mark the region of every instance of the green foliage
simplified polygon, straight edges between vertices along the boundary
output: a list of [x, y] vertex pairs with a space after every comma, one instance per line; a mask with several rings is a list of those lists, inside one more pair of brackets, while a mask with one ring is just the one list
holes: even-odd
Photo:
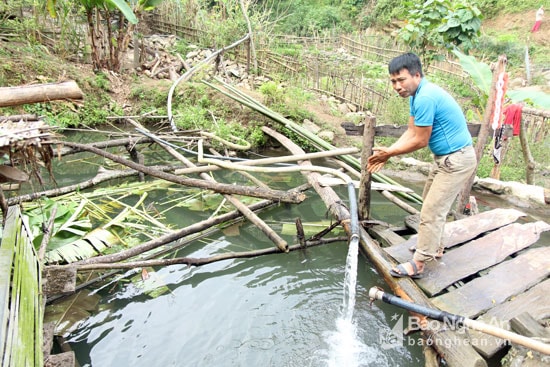
[[480, 0], [479, 8], [488, 16], [492, 16], [503, 13], [506, 14], [510, 14], [522, 12], [528, 10], [535, 10], [545, 3], [539, 0], [526, 0], [522, 1], [510, 0]]
[[477, 38], [480, 34], [481, 20], [481, 12], [467, 1], [433, 0], [428, 0], [423, 3], [415, 3], [410, 11], [405, 26], [398, 31], [401, 38], [412, 50], [423, 56], [424, 65], [429, 65], [432, 61], [444, 59], [440, 50], [451, 50], [456, 47], [461, 47], [466, 53], [475, 46]]
[[506, 54], [508, 62], [508, 67], [514, 68], [523, 67], [525, 55], [525, 47], [515, 34], [497, 34], [496, 37], [490, 37], [484, 36], [479, 39], [479, 46], [478, 50], [482, 51], [481, 56], [484, 58], [496, 60], [501, 55]]
[[50, 125], [62, 128], [84, 126], [94, 126], [105, 122], [108, 116], [112, 116], [123, 115], [123, 112], [119, 105], [113, 104], [107, 94], [96, 94], [88, 96], [85, 102], [82, 106], [75, 108], [70, 102], [55, 101], [44, 103], [27, 104], [23, 106], [24, 112], [42, 116], [45, 121]]
[[352, 25], [343, 8], [347, 6], [349, 8], [350, 3], [335, 5], [329, 2], [322, 3], [307, 1], [287, 1], [286, 5], [288, 9], [288, 13], [277, 25], [275, 30], [280, 33], [287, 34], [292, 34], [300, 36], [311, 36], [318, 35], [325, 31], [342, 31], [347, 32], [353, 29]]
[[110, 81], [107, 77], [103, 72], [97, 72], [94, 79], [90, 81], [90, 84], [94, 87], [105, 91], [109, 91], [110, 89]]
[[259, 88], [260, 93], [264, 96], [264, 101], [267, 106], [271, 106], [284, 103], [284, 93], [282, 87], [277, 83], [273, 81], [269, 81], [261, 85]]
[[[478, 61], [473, 56], [467, 56], [455, 50], [454, 54], [458, 57], [463, 68], [472, 78], [480, 90], [485, 94], [485, 98], [487, 98], [489, 93], [490, 87], [492, 80], [492, 73], [488, 65]], [[518, 91], [508, 90], [506, 96], [510, 98], [513, 102], [518, 102], [525, 101], [544, 108], [550, 108], [550, 97], [547, 93], [538, 91]]]
[[409, 4], [403, 2], [398, 0], [380, 0], [375, 2], [373, 7], [368, 6], [362, 11], [363, 16], [360, 21], [362, 28], [375, 27], [383, 27], [390, 23], [395, 19], [404, 19], [409, 9]]
[[377, 124], [403, 125], [408, 124], [409, 110], [409, 101], [396, 95], [392, 95], [388, 100], [385, 108], [381, 110], [380, 116], [377, 116]]

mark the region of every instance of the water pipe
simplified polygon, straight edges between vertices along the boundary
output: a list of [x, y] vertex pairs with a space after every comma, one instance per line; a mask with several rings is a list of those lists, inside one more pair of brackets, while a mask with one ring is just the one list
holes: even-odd
[[387, 293], [377, 287], [372, 287], [369, 291], [369, 297], [373, 300], [379, 300], [405, 309], [412, 312], [424, 315], [432, 319], [440, 321], [450, 325], [463, 326], [507, 340], [544, 354], [550, 355], [550, 345], [542, 342], [504, 329], [462, 316], [431, 308], [416, 304]]

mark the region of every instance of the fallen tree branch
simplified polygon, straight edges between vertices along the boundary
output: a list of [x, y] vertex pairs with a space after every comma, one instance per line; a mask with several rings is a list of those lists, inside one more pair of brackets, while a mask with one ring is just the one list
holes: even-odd
[[[128, 177], [138, 175], [139, 172], [134, 170], [106, 170], [100, 166], [100, 169], [95, 177], [77, 184], [69, 185], [64, 187], [32, 193], [10, 198], [7, 201], [9, 206], [23, 203], [24, 202], [29, 202], [44, 197], [56, 197], [76, 191], [90, 188], [99, 184], [110, 180]], [[156, 170], [164, 171], [177, 170], [177, 167], [165, 166], [157, 166]]]
[[301, 203], [305, 198], [305, 194], [291, 190], [286, 192], [284, 191], [243, 186], [219, 183], [212, 183], [204, 180], [180, 177], [176, 175], [159, 171], [143, 165], [141, 165], [94, 147], [82, 144], [71, 142], [60, 142], [57, 144], [62, 144], [70, 147], [77, 148], [91, 152], [133, 169], [164, 180], [186, 186], [206, 189], [220, 193], [227, 194], [234, 194], [261, 198], [288, 203]]
[[[75, 263], [68, 265], [55, 265], [46, 267], [48, 270], [65, 269], [69, 267], [75, 267], [77, 271], [84, 271], [106, 269], [127, 269], [156, 266], [166, 266], [178, 264], [184, 264], [192, 266], [199, 266], [230, 259], [248, 258], [271, 254], [282, 253], [286, 253], [277, 248], [269, 248], [265, 249], [240, 252], [231, 252], [204, 258], [194, 258], [184, 257], [168, 259], [159, 259], [136, 261], [123, 263], [119, 262], [115, 263], [106, 263], [84, 264]], [[347, 237], [338, 237], [329, 239], [320, 239], [312, 241], [306, 241], [306, 248], [329, 243], [347, 241]], [[288, 251], [292, 251], [304, 249], [301, 244], [288, 246]]]

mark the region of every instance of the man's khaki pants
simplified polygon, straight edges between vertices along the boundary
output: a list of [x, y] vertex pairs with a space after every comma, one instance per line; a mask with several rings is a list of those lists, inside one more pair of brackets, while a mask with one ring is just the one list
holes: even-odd
[[448, 155], [438, 156], [434, 156], [435, 163], [431, 170], [425, 185], [423, 193], [423, 204], [421, 210], [418, 236], [414, 260], [423, 262], [433, 260], [439, 251], [443, 250], [443, 236], [446, 219], [448, 213], [463, 185], [471, 176], [474, 172], [477, 166], [475, 151], [472, 146], [468, 146]]

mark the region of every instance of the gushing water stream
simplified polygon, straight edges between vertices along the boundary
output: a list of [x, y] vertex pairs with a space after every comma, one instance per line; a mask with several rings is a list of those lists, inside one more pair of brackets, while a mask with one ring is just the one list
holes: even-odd
[[335, 367], [342, 366], [355, 367], [365, 365], [366, 353], [368, 349], [366, 345], [358, 338], [356, 326], [353, 323], [353, 316], [355, 304], [358, 262], [359, 248], [358, 220], [357, 215], [357, 207], [354, 188], [351, 183], [348, 188], [350, 202], [351, 224], [352, 235], [348, 245], [344, 280], [343, 305], [340, 316], [336, 319], [336, 330], [328, 335], [327, 340], [329, 345], [328, 362], [328, 367]]

